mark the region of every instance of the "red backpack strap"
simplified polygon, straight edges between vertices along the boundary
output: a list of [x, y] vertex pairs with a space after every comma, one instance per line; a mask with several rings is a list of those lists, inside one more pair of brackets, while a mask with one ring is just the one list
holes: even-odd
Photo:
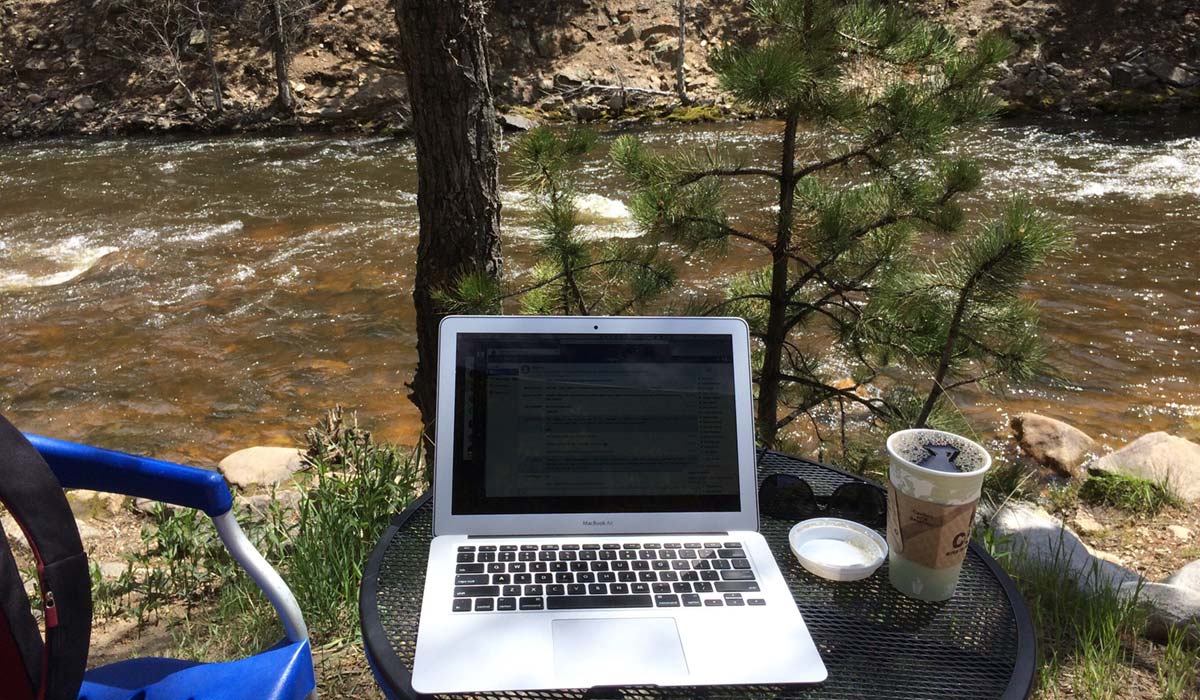
[[[4, 678], [5, 692], [11, 693], [14, 700], [33, 700], [35, 683], [40, 680], [40, 662], [43, 646], [36, 622], [32, 615], [22, 579], [12, 554], [2, 525], [0, 525], [0, 678]], [[14, 536], [23, 537], [18, 531]]]
[[[91, 624], [91, 582], [86, 556], [63, 490], [49, 467], [23, 435], [4, 418], [0, 416], [0, 500], [23, 530], [37, 565], [46, 631], [45, 643], [34, 663], [33, 683], [38, 700], [76, 700], [86, 666]], [[27, 621], [17, 613], [9, 614], [6, 594], [5, 617], [10, 637], [15, 640], [28, 640]], [[30, 668], [29, 643], [13, 641], [26, 669]], [[18, 602], [27, 602], [22, 588]]]

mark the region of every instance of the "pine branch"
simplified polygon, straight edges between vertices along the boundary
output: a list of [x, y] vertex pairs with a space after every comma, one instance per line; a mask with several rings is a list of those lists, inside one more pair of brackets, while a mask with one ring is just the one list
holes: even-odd
[[767, 177], [777, 181], [781, 179], [781, 175], [777, 172], [769, 169], [763, 168], [735, 166], [730, 168], [714, 168], [709, 170], [687, 173], [675, 182], [676, 186], [687, 186], [707, 177], [724, 177], [757, 176]]
[[999, 249], [994, 256], [976, 269], [963, 286], [956, 303], [938, 365], [934, 375], [933, 384], [914, 427], [924, 427], [938, 399], [946, 391], [942, 383], [950, 367], [953, 350], [958, 343], [959, 331], [965, 311], [976, 285], [1009, 254], [1020, 245], [1015, 241], [1011, 241]]

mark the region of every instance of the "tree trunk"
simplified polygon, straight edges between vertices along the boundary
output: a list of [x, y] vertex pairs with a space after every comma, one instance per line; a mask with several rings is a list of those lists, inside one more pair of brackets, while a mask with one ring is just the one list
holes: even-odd
[[271, 45], [277, 89], [276, 105], [281, 111], [290, 112], [294, 110], [294, 102], [289, 83], [289, 68], [290, 58], [288, 48], [288, 40], [280, 0], [269, 0]]
[[201, 8], [196, 7], [200, 15], [199, 19], [201, 23], [204, 35], [206, 60], [209, 69], [213, 95], [213, 112], [220, 114], [223, 110], [223, 96], [220, 75], [216, 62], [214, 45], [211, 30], [211, 21]]
[[793, 108], [787, 113], [782, 154], [779, 211], [776, 238], [772, 253], [771, 285], [768, 318], [760, 377], [757, 416], [759, 439], [762, 447], [774, 448], [778, 427], [778, 415], [783, 347], [787, 334], [786, 319], [788, 296], [789, 247], [791, 243], [792, 217], [795, 195], [795, 144], [800, 112]]
[[481, 272], [498, 277], [501, 270], [496, 115], [490, 88], [483, 0], [396, 0], [395, 9], [412, 113], [412, 130], [417, 153], [419, 232], [413, 296], [416, 313], [418, 365], [410, 386], [410, 398], [421, 413], [424, 446], [430, 450], [435, 433], [438, 324], [444, 313], [436, 301], [438, 293], [453, 288], [464, 273]]
[[685, 105], [689, 103], [684, 72], [685, 60], [686, 30], [685, 20], [686, 16], [686, 0], [677, 0], [678, 26], [678, 53], [676, 61], [676, 89], [680, 102]]

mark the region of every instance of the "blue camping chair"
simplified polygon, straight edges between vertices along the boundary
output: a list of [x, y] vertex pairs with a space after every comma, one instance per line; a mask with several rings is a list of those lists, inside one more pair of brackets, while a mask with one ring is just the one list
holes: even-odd
[[86, 671], [78, 700], [299, 700], [316, 695], [314, 670], [307, 629], [296, 600], [284, 581], [248, 540], [234, 517], [232, 495], [222, 476], [215, 472], [34, 435], [25, 435], [65, 488], [76, 488], [128, 495], [202, 510], [210, 517], [229, 553], [265, 593], [283, 624], [286, 638], [273, 647], [257, 655], [240, 660], [211, 664], [163, 658], [147, 658], [127, 660]]

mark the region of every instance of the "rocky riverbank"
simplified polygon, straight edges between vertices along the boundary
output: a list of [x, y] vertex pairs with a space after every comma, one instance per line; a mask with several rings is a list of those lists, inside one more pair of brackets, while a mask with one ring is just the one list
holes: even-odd
[[[404, 130], [408, 113], [403, 76], [397, 66], [395, 26], [387, 0], [332, 0], [319, 4], [293, 48], [290, 83], [296, 104], [291, 113], [276, 110], [270, 53], [240, 15], [218, 20], [208, 33], [186, 32], [167, 56], [132, 49], [118, 29], [125, 19], [103, 3], [77, 3], [72, 0], [0, 0], [0, 135], [15, 138], [58, 135], [190, 131], [214, 133], [289, 129], [384, 131]], [[577, 121], [640, 117], [710, 118], [733, 115], [705, 61], [709, 52], [751, 32], [746, 2], [723, 5], [689, 2], [684, 51], [688, 97], [703, 108], [679, 113], [673, 72], [678, 51], [678, 21], [673, 0], [579, 0], [573, 3], [496, 1], [489, 19], [493, 57], [493, 89], [502, 110], [526, 116]], [[955, 0], [913, 3], [920, 9], [939, 16], [967, 39], [992, 29], [1010, 35], [1020, 49], [995, 87], [1014, 111], [1071, 112], [1177, 110], [1200, 106], [1200, 6], [1187, 2], [1094, 4], [1062, 0]], [[211, 71], [222, 86], [222, 110], [214, 109]]]

